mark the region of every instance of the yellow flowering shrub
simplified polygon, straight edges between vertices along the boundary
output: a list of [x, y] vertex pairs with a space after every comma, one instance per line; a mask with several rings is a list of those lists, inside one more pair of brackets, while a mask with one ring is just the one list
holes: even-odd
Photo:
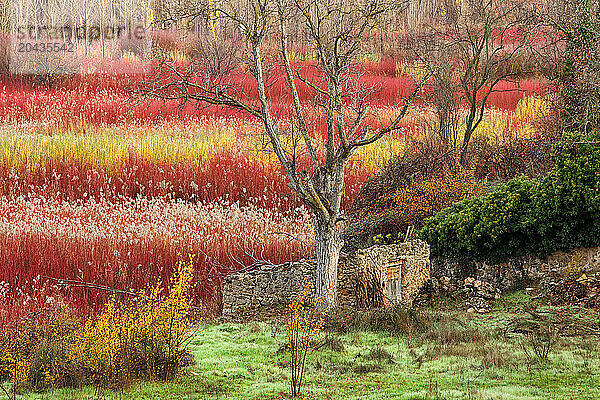
[[177, 371], [182, 364], [185, 354], [186, 343], [189, 338], [192, 322], [190, 314], [192, 300], [189, 291], [193, 275], [193, 263], [191, 257], [188, 263], [180, 263], [176, 272], [172, 278], [168, 295], [163, 296], [160, 282], [148, 291], [140, 293], [136, 302], [125, 305], [118, 305], [114, 297], [96, 318], [88, 320], [75, 335], [68, 355], [69, 361], [77, 370], [76, 375], [83, 377], [91, 383], [107, 386], [118, 386], [132, 378], [147, 378], [170, 379]]
[[19, 385], [27, 381], [30, 369], [30, 365], [27, 360], [19, 359], [15, 358], [11, 347], [6, 343], [2, 343], [0, 346], [0, 382], [8, 380]]
[[136, 300], [128, 302], [118, 302], [114, 296], [99, 314], [85, 319], [74, 319], [64, 312], [53, 312], [43, 316], [35, 316], [23, 319], [10, 328], [4, 327], [0, 333], [0, 381], [10, 381], [14, 390], [72, 386], [90, 384], [108, 387], [120, 387], [127, 384], [131, 379], [171, 379], [182, 367], [187, 354], [186, 345], [191, 336], [193, 320], [190, 290], [193, 276], [193, 261], [191, 257], [188, 263], [180, 262], [170, 282], [168, 293], [163, 293], [161, 282], [150, 288], [137, 294]]
[[0, 381], [9, 380], [15, 389], [28, 388], [43, 388], [51, 386], [64, 386], [73, 384], [65, 362], [65, 350], [71, 334], [73, 333], [77, 322], [66, 310], [48, 310], [44, 312], [38, 312], [23, 316], [18, 322], [4, 325], [0, 333]]

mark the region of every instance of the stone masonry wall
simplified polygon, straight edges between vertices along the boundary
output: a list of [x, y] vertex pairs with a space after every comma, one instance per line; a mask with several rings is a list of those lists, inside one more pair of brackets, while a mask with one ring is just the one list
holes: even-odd
[[567, 252], [557, 252], [542, 259], [531, 256], [515, 257], [504, 263], [491, 265], [486, 263], [478, 262], [468, 265], [435, 257], [432, 261], [433, 275], [437, 277], [445, 277], [459, 281], [469, 277], [492, 283], [502, 291], [507, 291], [519, 288], [529, 284], [538, 282], [546, 275], [570, 268], [573, 260], [581, 267], [581, 272], [591, 273], [600, 272], [600, 247], [574, 249]]
[[[422, 241], [417, 240], [396, 245], [375, 246], [348, 254], [342, 254], [338, 266], [338, 299], [340, 304], [357, 307], [376, 306], [380, 304], [365, 304], [364, 299], [374, 291], [382, 294], [382, 303], [396, 302], [406, 304], [411, 303], [419, 289], [430, 276], [429, 245]], [[238, 316], [248, 312], [286, 307], [298, 294], [307, 278], [314, 284], [316, 277], [316, 266], [314, 260], [300, 260], [302, 261], [272, 266], [265, 266], [259, 269], [232, 274], [224, 278], [223, 291], [223, 315]]]
[[240, 315], [246, 312], [266, 308], [281, 308], [290, 303], [298, 294], [307, 278], [314, 283], [316, 276], [315, 263], [307, 259], [292, 263], [290, 262], [274, 266], [266, 266], [259, 269], [230, 275], [225, 278], [223, 284], [223, 315]]
[[431, 275], [430, 252], [429, 246], [425, 241], [416, 240], [403, 243], [400, 246], [400, 253], [410, 255], [406, 263], [402, 278], [403, 301], [407, 304], [411, 304], [426, 281], [430, 279]]

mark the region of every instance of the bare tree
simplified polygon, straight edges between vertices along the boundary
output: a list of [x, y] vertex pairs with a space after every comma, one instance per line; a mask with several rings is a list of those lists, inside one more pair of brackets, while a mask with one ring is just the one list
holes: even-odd
[[455, 54], [448, 52], [445, 46], [441, 46], [434, 31], [418, 36], [409, 47], [417, 48], [417, 61], [425, 62], [424, 66], [431, 76], [427, 84], [428, 100], [433, 107], [436, 117], [427, 122], [429, 127], [443, 145], [456, 148], [459, 134], [460, 122], [460, 99], [457, 95], [461, 90], [456, 68], [452, 65], [455, 61]]
[[[371, 144], [397, 128], [419, 90], [419, 84], [410, 97], [402, 100], [396, 118], [379, 124], [366, 123], [369, 118], [376, 118], [371, 109], [369, 99], [375, 88], [362, 85], [357, 70], [365, 38], [378, 19], [397, 6], [392, 2], [377, 0], [365, 0], [354, 2], [335, 0], [249, 0], [233, 5], [215, 0], [205, 3], [198, 11], [176, 12], [170, 15], [185, 15], [186, 19], [203, 18], [211, 29], [204, 39], [217, 41], [222, 44], [199, 46], [206, 51], [214, 48], [213, 54], [205, 54], [183, 67], [162, 59], [154, 77], [142, 86], [140, 94], [167, 100], [197, 101], [206, 104], [220, 105], [249, 114], [260, 121], [272, 149], [289, 179], [289, 187], [314, 213], [315, 240], [317, 267], [316, 293], [325, 298], [328, 306], [337, 304], [337, 264], [343, 244], [341, 224], [345, 219], [341, 208], [346, 165], [358, 148]], [[291, 60], [290, 50], [300, 50], [294, 45], [300, 42], [308, 45], [309, 49], [300, 49], [315, 55], [317, 63], [313, 71], [308, 73]], [[285, 78], [284, 89], [292, 105], [279, 107], [270, 90], [270, 84], [279, 77]], [[257, 95], [249, 95], [236, 88], [232, 76], [242, 73], [250, 74], [256, 87]], [[306, 101], [298, 94], [300, 85], [313, 91], [314, 101]], [[238, 43], [238, 51], [220, 52], [222, 45], [232, 49], [231, 42]], [[317, 120], [325, 120], [325, 132], [319, 132]], [[231, 62], [234, 58], [238, 61], [234, 69]], [[318, 137], [325, 137], [320, 144]]]
[[9, 55], [10, 47], [10, 38], [9, 36], [11, 28], [10, 25], [11, 16], [9, 14], [11, 11], [7, 0], [0, 0], [0, 76], [10, 73], [10, 53]]
[[560, 57], [543, 57], [543, 61], [558, 59], [557, 67], [555, 70], [562, 101], [561, 105], [563, 128], [570, 130], [578, 130], [586, 133], [600, 129], [600, 0], [558, 0], [543, 16], [550, 27], [554, 29], [558, 34], [557, 44], [552, 49], [559, 49], [550, 55], [558, 54]]
[[[442, 135], [446, 139], [451, 128], [446, 125], [456, 120], [456, 100], [466, 103], [466, 114], [463, 120], [462, 141], [460, 148], [460, 163], [466, 167], [468, 146], [472, 136], [482, 121], [487, 103], [491, 94], [500, 91], [499, 82], [516, 80], [522, 72], [511, 65], [519, 58], [527, 56], [530, 42], [529, 38], [530, 24], [532, 13], [521, 3], [502, 2], [498, 0], [486, 0], [481, 3], [471, 3], [469, 8], [453, 9], [454, 16], [440, 23], [441, 28], [433, 27], [433, 32], [424, 42], [419, 44], [417, 55], [433, 76], [433, 89]], [[461, 98], [454, 98], [457, 93]]]

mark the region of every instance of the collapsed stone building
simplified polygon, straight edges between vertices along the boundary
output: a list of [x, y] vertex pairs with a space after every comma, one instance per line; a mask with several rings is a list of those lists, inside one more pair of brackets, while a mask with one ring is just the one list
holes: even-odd
[[[431, 268], [429, 258], [430, 254], [429, 245], [420, 239], [399, 244], [376, 246], [341, 255], [338, 267], [338, 304], [361, 308], [374, 307], [397, 303], [407, 305], [411, 304], [421, 287], [430, 277]], [[235, 273], [226, 277], [223, 284], [223, 316], [239, 316], [249, 312], [283, 308], [296, 298], [304, 286], [306, 280], [314, 283], [316, 278], [316, 264], [314, 260], [303, 260], [296, 262], [290, 262], [279, 265], [265, 265], [255, 269]]]

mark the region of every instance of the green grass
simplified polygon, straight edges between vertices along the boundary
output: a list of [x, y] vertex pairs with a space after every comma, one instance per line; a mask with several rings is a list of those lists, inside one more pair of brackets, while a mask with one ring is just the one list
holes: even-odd
[[[379, 332], [354, 331], [338, 335], [344, 347], [343, 351], [322, 348], [314, 353], [308, 361], [304, 391], [308, 399], [493, 399], [600, 399], [600, 359], [598, 338], [588, 337], [562, 338], [546, 363], [529, 360], [516, 338], [505, 338], [499, 333], [506, 322], [518, 314], [523, 301], [522, 295], [518, 294], [501, 302], [491, 314], [468, 316], [457, 311], [444, 312], [448, 319], [437, 320], [436, 325], [411, 337]], [[200, 325], [190, 348], [197, 362], [171, 383], [136, 383], [119, 392], [91, 388], [58, 390], [42, 393], [30, 393], [17, 397], [21, 399], [57, 400], [70, 399], [272, 399], [287, 398], [289, 373], [285, 351], [279, 351], [284, 340], [284, 326], [264, 323]], [[468, 336], [469, 332], [479, 332], [472, 340]], [[459, 325], [449, 323], [462, 317]], [[463, 327], [461, 332], [456, 333], [457, 326]]]

